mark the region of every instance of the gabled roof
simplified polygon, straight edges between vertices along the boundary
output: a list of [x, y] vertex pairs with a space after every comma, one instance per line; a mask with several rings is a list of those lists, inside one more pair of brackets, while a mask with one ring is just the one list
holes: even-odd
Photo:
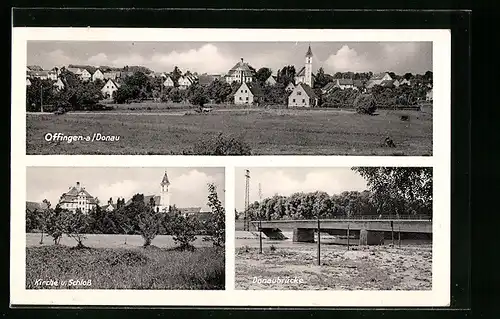
[[246, 84], [250, 91], [254, 96], [263, 96], [262, 88], [256, 83], [252, 82], [248, 82], [243, 84]]
[[209, 75], [200, 75], [198, 78], [198, 80], [199, 84], [204, 85], [208, 85], [214, 81], [215, 81], [215, 78], [213, 76]]
[[313, 89], [308, 85], [304, 83], [299, 83], [298, 86], [301, 86], [309, 97], [312, 98], [318, 98]]
[[335, 81], [339, 84], [337, 85], [353, 85], [353, 80], [351, 79], [338, 79]]
[[353, 85], [356, 87], [363, 87], [364, 85], [363, 86], [363, 81], [361, 80], [353, 80]]
[[108, 82], [110, 82], [116, 86], [116, 88], [119, 88], [121, 85], [116, 81], [111, 78], [109, 78], [105, 83], [102, 89], [104, 89]]
[[383, 87], [390, 87], [394, 85], [394, 80], [384, 80], [379, 84]]
[[26, 201], [26, 210], [32, 211], [32, 212], [36, 210], [38, 211], [43, 210], [47, 208], [47, 206], [45, 203], [41, 202], [36, 202]]
[[80, 74], [82, 71], [82, 69], [78, 68], [74, 68], [70, 67], [72, 68], [67, 68], [67, 70], [71, 72], [76, 74]]
[[[304, 76], [305, 74], [305, 66], [303, 66], [295, 76], [296, 77]], [[314, 73], [311, 74], [313, 79], [316, 77]]]
[[47, 76], [49, 75], [49, 71], [43, 70], [39, 71], [34, 71], [30, 72], [31, 75], [36, 77], [39, 76]]
[[32, 71], [42, 71], [43, 69], [43, 68], [37, 65], [31, 65], [27, 66], [28, 69]]
[[373, 75], [371, 79], [369, 80], [380, 80], [387, 74], [389, 73], [383, 72], [381, 73], [380, 73]]
[[322, 91], [327, 92], [328, 92], [334, 88], [335, 86], [335, 82], [330, 82], [326, 84], [322, 89]]
[[116, 207], [116, 204], [108, 204], [104, 206], [103, 205], [102, 209], [107, 210], [109, 208], [114, 209], [112, 210], [116, 209], [117, 205]]

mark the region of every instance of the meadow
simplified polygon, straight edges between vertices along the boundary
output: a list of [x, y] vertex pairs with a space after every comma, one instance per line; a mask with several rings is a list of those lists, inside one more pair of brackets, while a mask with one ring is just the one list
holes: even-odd
[[[216, 109], [206, 114], [200, 114], [185, 108], [171, 108], [167, 106], [152, 108], [127, 105], [112, 111], [93, 113], [89, 112], [67, 113], [62, 115], [44, 114], [27, 114], [26, 151], [28, 155], [49, 154], [99, 154], [132, 155], [181, 155], [192, 150], [193, 145], [214, 137], [220, 133], [241, 139], [250, 146], [252, 155], [399, 155], [428, 156], [432, 155], [432, 113], [415, 111], [402, 111], [380, 110], [373, 116], [361, 115], [349, 110], [316, 109], [310, 110], [284, 109], [244, 109], [226, 108]], [[105, 141], [49, 142], [44, 139], [45, 133], [61, 133], [65, 135], [76, 135], [89, 136], [95, 133], [120, 137], [118, 141]], [[389, 137], [397, 144], [395, 148], [384, 147], [385, 137]], [[408, 121], [401, 121], [401, 115], [409, 115]]]
[[[40, 234], [27, 234], [26, 257], [26, 289], [153, 289], [176, 290], [219, 290], [225, 288], [225, 256], [224, 249], [212, 247], [200, 239], [193, 243], [196, 247], [194, 251], [181, 251], [177, 249], [171, 240], [167, 238], [155, 238], [152, 245], [145, 248], [141, 246], [140, 236], [128, 236], [125, 244], [123, 235], [89, 235], [89, 240], [85, 241], [86, 248], [74, 249], [75, 243], [64, 237], [60, 245], [53, 245], [50, 237], [45, 238], [43, 245], [38, 244]], [[55, 281], [59, 282], [57, 286], [51, 285]]]

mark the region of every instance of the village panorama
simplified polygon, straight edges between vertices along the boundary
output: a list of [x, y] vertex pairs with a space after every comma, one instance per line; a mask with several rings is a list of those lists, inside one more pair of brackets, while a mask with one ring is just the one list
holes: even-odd
[[[156, 70], [140, 65], [88, 65], [72, 64], [44, 67], [28, 64], [26, 71], [27, 154], [72, 154], [257, 155], [432, 155], [432, 123], [433, 77], [431, 61], [427, 61], [428, 69], [419, 73], [402, 71], [349, 71], [349, 62], [338, 72], [326, 61], [317, 57], [315, 52], [324, 50], [324, 45], [304, 43], [292, 54], [294, 64], [283, 60], [280, 67], [268, 67], [261, 58], [259, 65], [244, 56], [227, 62], [234, 66], [224, 72], [208, 73], [194, 69], [201, 61], [195, 60], [192, 69], [183, 69], [174, 65], [171, 70]], [[379, 58], [391, 68], [390, 60], [381, 53]], [[359, 70], [360, 66], [353, 62], [352, 69]]]
[[[28, 169], [28, 181], [33, 183], [28, 189], [28, 199], [48, 196], [52, 199], [26, 201], [26, 289], [192, 289], [203, 290], [224, 289], [225, 285], [225, 214], [222, 184], [224, 169], [214, 168], [210, 170], [201, 168], [183, 169], [186, 173], [180, 174], [178, 168], [169, 169], [174, 178], [170, 178], [168, 173], [155, 168], [54, 168], [32, 167]], [[144, 192], [133, 192], [126, 196], [115, 195], [126, 191], [124, 185], [144, 185]], [[36, 182], [50, 175], [57, 177], [42, 189]], [[89, 187], [80, 179], [69, 184], [70, 177], [79, 178], [86, 176]], [[141, 174], [140, 178], [131, 180], [119, 176]], [[94, 191], [105, 197], [109, 193], [109, 198], [101, 200], [92, 192]], [[67, 188], [59, 187], [67, 182]]]

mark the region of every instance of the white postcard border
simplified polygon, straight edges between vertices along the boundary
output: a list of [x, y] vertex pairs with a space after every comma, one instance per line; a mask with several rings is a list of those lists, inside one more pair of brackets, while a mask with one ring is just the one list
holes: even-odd
[[[303, 30], [222, 29], [151, 29], [109, 28], [14, 28], [12, 34], [12, 69], [11, 200], [11, 217], [10, 296], [12, 305], [91, 305], [184, 306], [238, 306], [327, 307], [331, 306], [408, 307], [447, 306], [450, 301], [450, 217], [451, 171], [450, 167], [451, 139], [451, 41], [449, 30]], [[26, 40], [97, 41], [163, 41], [256, 41], [261, 42], [292, 41], [303, 42], [327, 41], [362, 42], [397, 41], [405, 42], [418, 41], [433, 41], [434, 100], [433, 119], [433, 157], [331, 156], [272, 156], [228, 157], [192, 156], [110, 156], [71, 155], [57, 156], [26, 156], [25, 70], [26, 66]], [[102, 290], [25, 290], [25, 252], [26, 238], [24, 230], [27, 166], [121, 166], [144, 167], [152, 166], [171, 167], [190, 166], [225, 167], [227, 225], [226, 236], [226, 291]], [[309, 167], [392, 166], [433, 166], [434, 185], [433, 224], [432, 291], [248, 291], [234, 290], [234, 188], [234, 167], [258, 167]]]

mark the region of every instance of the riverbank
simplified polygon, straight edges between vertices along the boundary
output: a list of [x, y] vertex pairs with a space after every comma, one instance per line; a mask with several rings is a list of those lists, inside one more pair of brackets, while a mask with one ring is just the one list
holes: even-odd
[[293, 248], [286, 248], [266, 245], [263, 254], [259, 254], [258, 248], [246, 247], [237, 248], [235, 254], [235, 289], [258, 290], [262, 289], [271, 290], [430, 290], [432, 286], [432, 245], [422, 245], [398, 247], [382, 246], [373, 246], [353, 247], [349, 250], [343, 246], [332, 245], [322, 246], [321, 255], [321, 266], [316, 265], [317, 257], [316, 245], [300, 246]]

